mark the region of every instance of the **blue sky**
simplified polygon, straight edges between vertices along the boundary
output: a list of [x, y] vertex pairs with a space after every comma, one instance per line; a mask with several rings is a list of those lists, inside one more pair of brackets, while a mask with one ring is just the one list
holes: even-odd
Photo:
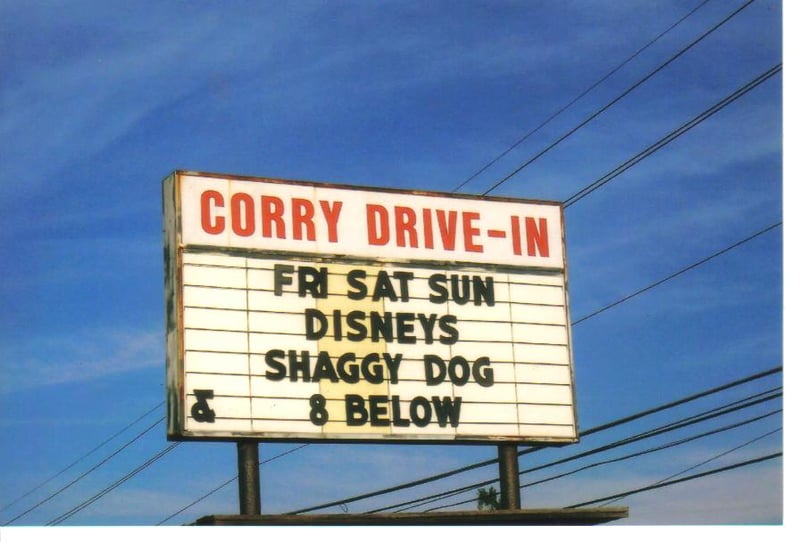
[[[416, 190], [450, 191], [685, 15], [698, 10], [459, 191], [480, 194], [621, 94], [744, 3], [719, 0], [603, 1], [561, 2], [92, 2], [3, 2], [0, 8], [0, 267], [0, 355], [5, 370], [0, 385], [0, 505], [3, 524], [54, 493], [164, 415], [159, 409], [32, 495], [14, 501], [165, 399], [161, 180], [178, 169]], [[778, 74], [565, 211], [571, 314], [574, 321], [783, 220], [782, 72]], [[783, 364], [783, 227], [778, 227], [717, 258], [572, 328], [579, 428], [592, 427]], [[782, 61], [782, 4], [774, 0], [756, 0], [695, 46], [489, 194], [562, 201]], [[262, 466], [263, 511], [281, 513], [383, 488], [496, 456], [492, 446], [312, 445]], [[781, 458], [626, 498], [614, 504], [630, 506], [630, 518], [618, 524], [783, 524]], [[236, 451], [231, 443], [184, 443], [128, 482], [65, 521], [63, 525], [154, 525], [236, 474]], [[650, 484], [782, 427], [781, 414], [707, 439], [522, 490], [526, 508], [564, 506]], [[74, 485], [12, 524], [43, 525], [91, 497], [166, 447], [165, 426], [159, 426]], [[521, 457], [521, 469], [570, 455], [782, 384], [781, 374], [585, 439], [578, 444]], [[495, 477], [492, 467], [397, 494], [351, 504], [352, 513]], [[167, 522], [176, 526], [207, 514], [238, 512], [236, 486], [231, 484]], [[783, 451], [783, 433], [778, 431], [692, 471], [716, 468]], [[708, 429], [780, 408], [779, 398], [703, 427]], [[292, 449], [294, 444], [262, 443], [262, 460]], [[701, 430], [691, 428], [661, 437], [661, 443]]]

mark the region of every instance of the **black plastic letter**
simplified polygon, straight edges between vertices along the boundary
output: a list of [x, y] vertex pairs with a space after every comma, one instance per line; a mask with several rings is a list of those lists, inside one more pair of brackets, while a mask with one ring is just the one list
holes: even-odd
[[194, 389], [193, 393], [197, 400], [191, 407], [191, 416], [195, 421], [203, 423], [214, 423], [215, 419], [215, 413], [207, 401], [214, 398], [214, 390]]

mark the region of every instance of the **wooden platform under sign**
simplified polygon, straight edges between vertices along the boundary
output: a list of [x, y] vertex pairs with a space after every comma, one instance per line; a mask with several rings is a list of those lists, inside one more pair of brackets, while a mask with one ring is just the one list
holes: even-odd
[[555, 509], [533, 509], [486, 511], [468, 511], [421, 513], [350, 514], [258, 515], [213, 515], [201, 517], [190, 525], [203, 526], [467, 526], [471, 525], [548, 526], [582, 526], [602, 524], [628, 517], [628, 507], [599, 507], [595, 508]]

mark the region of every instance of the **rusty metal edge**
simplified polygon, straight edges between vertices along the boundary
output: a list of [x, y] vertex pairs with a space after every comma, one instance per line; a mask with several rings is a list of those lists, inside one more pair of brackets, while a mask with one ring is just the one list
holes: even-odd
[[583, 526], [603, 524], [628, 517], [628, 507], [600, 507], [596, 508], [573, 508], [535, 509], [414, 513], [290, 515], [285, 514], [269, 515], [214, 515], [204, 516], [189, 525], [198, 526], [455, 526], [478, 525], [539, 526]]
[[563, 202], [554, 200], [545, 200], [504, 196], [496, 196], [438, 191], [393, 188], [384, 186], [364, 185], [359, 185], [322, 181], [297, 180], [272, 177], [253, 176], [179, 169], [172, 173], [177, 176], [203, 177], [228, 180], [258, 182], [276, 184], [285, 184], [342, 190], [365, 191], [437, 197], [444, 197], [457, 199], [480, 200], [516, 203], [531, 203], [563, 207]]

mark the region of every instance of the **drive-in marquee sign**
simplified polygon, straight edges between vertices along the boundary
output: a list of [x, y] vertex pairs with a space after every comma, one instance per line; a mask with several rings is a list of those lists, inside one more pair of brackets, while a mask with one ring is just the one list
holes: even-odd
[[559, 203], [333, 185], [178, 171], [163, 182], [167, 320], [168, 437], [172, 439], [243, 439], [462, 442], [574, 442], [577, 438], [562, 210]]

